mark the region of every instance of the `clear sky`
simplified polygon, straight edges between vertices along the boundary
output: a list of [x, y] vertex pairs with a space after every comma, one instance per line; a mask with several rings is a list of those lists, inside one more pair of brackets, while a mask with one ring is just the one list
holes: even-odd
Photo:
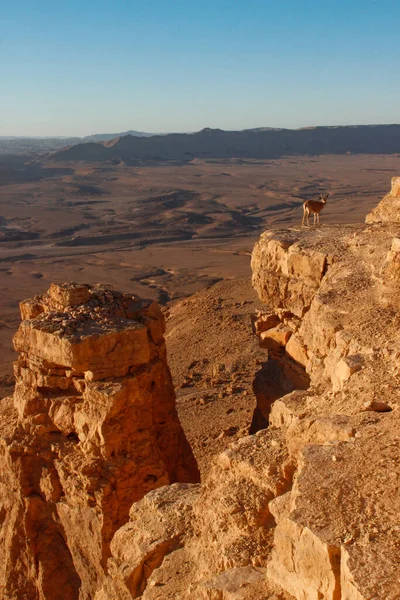
[[0, 0], [0, 135], [83, 135], [132, 129], [154, 132], [193, 131], [206, 127], [239, 129], [263, 126], [296, 128], [311, 125], [382, 123], [400, 123], [400, 0], [8, 0]]

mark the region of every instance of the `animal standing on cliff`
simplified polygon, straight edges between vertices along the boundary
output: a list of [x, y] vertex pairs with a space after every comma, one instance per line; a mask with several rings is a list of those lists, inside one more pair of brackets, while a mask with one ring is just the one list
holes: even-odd
[[320, 218], [319, 213], [321, 212], [325, 205], [329, 196], [329, 192], [324, 194], [320, 194], [319, 200], [315, 201], [311, 200], [306, 200], [303, 204], [303, 216], [302, 225], [305, 225], [305, 220], [307, 221], [307, 225], [309, 225], [309, 215], [312, 214], [314, 215], [314, 225], [319, 224], [320, 222]]

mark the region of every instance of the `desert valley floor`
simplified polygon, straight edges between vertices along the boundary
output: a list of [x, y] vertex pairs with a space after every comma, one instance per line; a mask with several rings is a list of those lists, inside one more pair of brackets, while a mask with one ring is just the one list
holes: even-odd
[[[156, 299], [164, 306], [168, 318], [167, 343], [170, 364], [177, 390], [180, 416], [200, 462], [222, 445], [224, 436], [240, 434], [249, 425], [255, 404], [250, 386], [257, 366], [263, 357], [251, 335], [250, 315], [259, 305], [251, 286], [250, 255], [254, 244], [263, 230], [301, 225], [302, 202], [329, 190], [330, 198], [321, 218], [323, 225], [362, 222], [367, 214], [380, 200], [389, 187], [390, 178], [400, 173], [400, 155], [328, 155], [319, 157], [294, 157], [271, 160], [195, 160], [186, 165], [166, 164], [132, 167], [121, 165], [57, 164], [28, 161], [17, 156], [0, 161], [0, 353], [0, 394], [11, 394], [13, 382], [12, 371], [12, 338], [20, 319], [18, 305], [21, 300], [46, 290], [51, 282], [77, 281], [90, 283], [103, 282], [125, 291]], [[200, 424], [195, 433], [190, 432], [192, 421], [212, 424], [203, 430]], [[212, 343], [218, 336], [220, 344]]]

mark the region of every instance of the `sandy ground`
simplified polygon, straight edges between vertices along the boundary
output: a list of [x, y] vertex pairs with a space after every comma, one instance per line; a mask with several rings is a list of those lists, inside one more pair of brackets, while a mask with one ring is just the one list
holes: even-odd
[[301, 203], [308, 198], [317, 198], [320, 192], [329, 191], [331, 195], [322, 215], [322, 223], [360, 222], [390, 187], [390, 178], [400, 173], [400, 157], [387, 155], [297, 157], [266, 161], [195, 161], [185, 166], [165, 165], [143, 167], [76, 165], [40, 166], [0, 160], [0, 370], [1, 394], [9, 393], [12, 388], [12, 336], [19, 323], [18, 301], [47, 289], [51, 281], [106, 282], [120, 289], [157, 299], [164, 305], [170, 305], [221, 280], [250, 276], [250, 254], [255, 241], [264, 229], [293, 225], [302, 221]]

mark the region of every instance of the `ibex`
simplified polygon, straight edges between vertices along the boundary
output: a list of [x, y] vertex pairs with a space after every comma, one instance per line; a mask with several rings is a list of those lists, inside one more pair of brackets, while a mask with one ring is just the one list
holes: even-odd
[[304, 225], [306, 220], [309, 226], [309, 215], [312, 214], [314, 215], [314, 225], [319, 224], [320, 220], [319, 214], [324, 207], [326, 203], [329, 196], [329, 192], [324, 194], [320, 194], [319, 200], [315, 201], [311, 200], [306, 200], [303, 204], [303, 216], [302, 225]]

